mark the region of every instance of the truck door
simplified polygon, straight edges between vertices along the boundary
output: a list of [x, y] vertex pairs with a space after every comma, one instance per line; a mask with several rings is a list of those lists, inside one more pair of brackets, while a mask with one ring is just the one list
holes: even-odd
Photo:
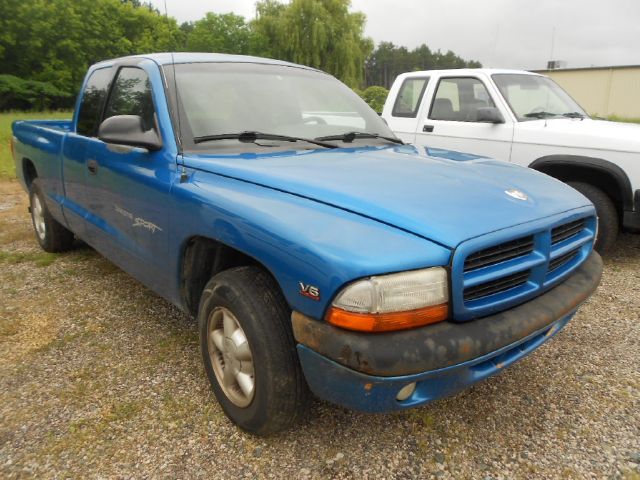
[[485, 107], [497, 108], [496, 102], [484, 83], [480, 78], [468, 76], [449, 77], [441, 77], [435, 86], [429, 102], [424, 102], [420, 113], [422, 121], [418, 125], [415, 143], [427, 147], [448, 149], [503, 160], [509, 162], [513, 135], [513, 123], [510, 117], [502, 113], [504, 123], [487, 123], [478, 121], [478, 109]]
[[[141, 148], [106, 144], [98, 139], [89, 145], [86, 155], [87, 169], [86, 195], [90, 217], [87, 223], [89, 243], [108, 258], [158, 292], [164, 291], [166, 287], [166, 262], [168, 246], [168, 199], [172, 177], [175, 170], [175, 157], [171, 157], [166, 148], [153, 153]], [[118, 69], [106, 103], [102, 120], [118, 115], [139, 115], [147, 129], [157, 128], [157, 117], [149, 71], [137, 66], [123, 66]], [[149, 69], [156, 68], [154, 64]]]
[[86, 161], [86, 152], [90, 144], [98, 141], [96, 138], [98, 125], [113, 73], [112, 68], [108, 67], [95, 70], [89, 74], [83, 89], [81, 99], [78, 105], [74, 121], [75, 127], [67, 136], [63, 145], [62, 157], [63, 181], [65, 196], [63, 205], [65, 217], [72, 231], [82, 238], [86, 237], [86, 230], [85, 219], [88, 213], [85, 186], [87, 176]]

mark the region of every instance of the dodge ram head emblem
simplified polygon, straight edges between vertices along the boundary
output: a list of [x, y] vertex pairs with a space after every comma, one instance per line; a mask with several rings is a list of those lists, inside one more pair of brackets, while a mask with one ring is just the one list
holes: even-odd
[[300, 294], [313, 300], [318, 301], [320, 300], [320, 292], [318, 287], [308, 284], [304, 284], [303, 282], [299, 282]]
[[528, 199], [528, 196], [523, 192], [519, 190], [515, 189], [508, 189], [510, 190], [505, 190], [505, 193], [515, 199], [525, 201]]

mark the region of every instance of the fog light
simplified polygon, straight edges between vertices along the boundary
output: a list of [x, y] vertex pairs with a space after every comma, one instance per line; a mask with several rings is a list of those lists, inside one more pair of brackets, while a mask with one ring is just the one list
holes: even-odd
[[416, 382], [412, 382], [401, 389], [399, 391], [396, 398], [399, 401], [403, 401], [409, 398], [415, 391], [416, 386]]

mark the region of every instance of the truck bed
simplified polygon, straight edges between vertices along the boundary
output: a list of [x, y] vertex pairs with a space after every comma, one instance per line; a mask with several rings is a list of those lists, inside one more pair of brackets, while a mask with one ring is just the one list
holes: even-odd
[[[17, 121], [13, 123], [13, 130], [17, 177], [27, 189], [30, 181], [27, 164], [30, 163], [34, 165], [42, 182], [44, 182], [50, 199], [57, 198], [62, 199], [64, 195], [62, 183], [62, 162], [61, 155], [65, 137], [72, 129], [72, 120], [31, 120], [27, 121]], [[54, 212], [59, 210], [59, 205], [52, 200], [48, 207]]]

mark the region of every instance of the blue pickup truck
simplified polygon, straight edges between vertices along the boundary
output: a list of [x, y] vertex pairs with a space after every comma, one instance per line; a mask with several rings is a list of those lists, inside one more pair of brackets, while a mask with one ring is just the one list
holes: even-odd
[[263, 435], [286, 428], [302, 416], [313, 395], [359, 411], [385, 412], [418, 406], [463, 389], [522, 358], [563, 328], [599, 283], [603, 262], [592, 250], [598, 223], [592, 204], [575, 190], [541, 173], [503, 162], [440, 150], [426, 150], [402, 143], [360, 98], [332, 76], [304, 66], [253, 57], [182, 53], [135, 56], [97, 63], [88, 70], [72, 121], [15, 121], [12, 144], [19, 179], [30, 196], [30, 210], [37, 239], [46, 252], [67, 250], [78, 237], [158, 294], [198, 318], [202, 358], [215, 395], [228, 417], [245, 430]]

